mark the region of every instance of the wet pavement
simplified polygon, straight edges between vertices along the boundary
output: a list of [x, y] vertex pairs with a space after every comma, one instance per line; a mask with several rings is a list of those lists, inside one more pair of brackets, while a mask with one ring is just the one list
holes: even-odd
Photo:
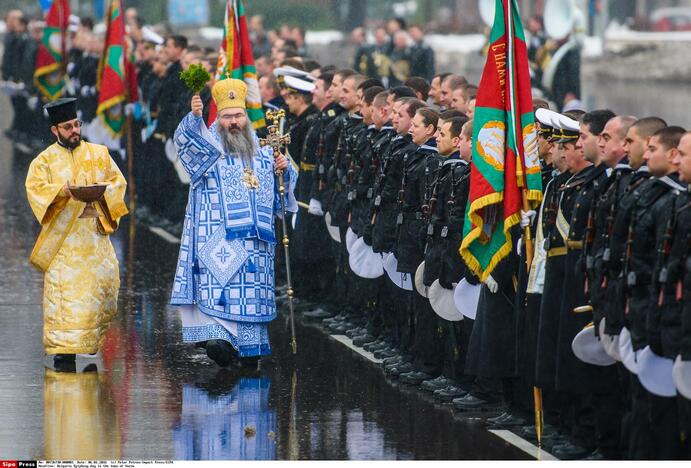
[[[58, 373], [45, 367], [41, 338], [42, 275], [28, 265], [28, 257], [39, 229], [25, 198], [24, 181], [31, 156], [15, 152], [4, 134], [0, 138], [0, 300], [0, 403], [0, 459], [447, 459], [531, 459], [529, 455], [487, 431], [481, 417], [455, 415], [448, 406], [437, 406], [414, 390], [387, 382], [378, 366], [355, 353], [314, 326], [297, 325], [299, 354], [291, 356], [287, 318], [281, 315], [270, 327], [274, 361], [256, 372], [221, 369], [208, 360], [204, 352], [181, 342], [179, 311], [167, 304], [178, 247], [128, 218], [112, 239], [120, 263], [121, 285], [118, 314], [106, 336], [101, 358], [95, 361], [78, 359], [79, 373]], [[7, 100], [0, 96], [0, 129], [7, 128], [10, 113]]]

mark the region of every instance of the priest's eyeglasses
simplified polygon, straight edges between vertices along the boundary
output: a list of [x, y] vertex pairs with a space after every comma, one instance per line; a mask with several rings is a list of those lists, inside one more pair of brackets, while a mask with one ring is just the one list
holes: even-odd
[[57, 127], [61, 129], [66, 131], [70, 131], [74, 128], [81, 128], [83, 121], [80, 120], [76, 120], [76, 121], [69, 123], [61, 125], [57, 125]]

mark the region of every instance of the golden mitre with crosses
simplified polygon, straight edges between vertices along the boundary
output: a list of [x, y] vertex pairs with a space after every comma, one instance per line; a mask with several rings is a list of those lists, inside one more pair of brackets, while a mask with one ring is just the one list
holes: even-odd
[[212, 95], [218, 111], [229, 108], [240, 108], [245, 109], [246, 107], [247, 86], [244, 81], [231, 78], [228, 78], [217, 81], [212, 88]]

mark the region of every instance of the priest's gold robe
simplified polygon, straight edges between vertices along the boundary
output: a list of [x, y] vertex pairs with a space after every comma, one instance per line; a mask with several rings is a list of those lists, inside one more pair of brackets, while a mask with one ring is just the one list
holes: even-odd
[[[118, 261], [109, 237], [117, 228], [119, 219], [128, 212], [124, 199], [126, 181], [115, 163], [110, 157], [106, 147], [82, 141], [74, 151], [55, 143], [38, 155], [30, 165], [26, 181], [26, 192], [31, 207], [41, 226], [41, 231], [31, 254], [30, 263], [44, 272], [43, 313], [43, 343], [47, 354], [70, 353], [96, 353], [101, 346], [104, 333], [117, 310], [118, 289], [120, 284]], [[102, 199], [94, 204], [99, 214], [99, 218], [79, 218], [86, 204], [66, 195], [63, 188], [67, 182], [71, 185], [106, 183], [108, 187]]]

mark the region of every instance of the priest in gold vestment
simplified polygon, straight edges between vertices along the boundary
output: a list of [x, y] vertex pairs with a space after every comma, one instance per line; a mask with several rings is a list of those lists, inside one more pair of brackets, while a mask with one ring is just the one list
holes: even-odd
[[[94, 354], [101, 348], [104, 333], [117, 310], [119, 279], [118, 261], [109, 237], [118, 227], [119, 219], [128, 212], [124, 199], [126, 181], [105, 147], [81, 140], [81, 122], [77, 119], [75, 99], [60, 99], [46, 105], [56, 142], [39, 154], [30, 165], [26, 181], [26, 191], [31, 208], [41, 226], [41, 231], [31, 254], [30, 263], [44, 273], [43, 316], [43, 343], [47, 355], [54, 355], [56, 367], [74, 362], [76, 354]], [[103, 196], [93, 204], [98, 214], [93, 217], [81, 217], [87, 204], [76, 199], [69, 187], [97, 184], [108, 184]]]

